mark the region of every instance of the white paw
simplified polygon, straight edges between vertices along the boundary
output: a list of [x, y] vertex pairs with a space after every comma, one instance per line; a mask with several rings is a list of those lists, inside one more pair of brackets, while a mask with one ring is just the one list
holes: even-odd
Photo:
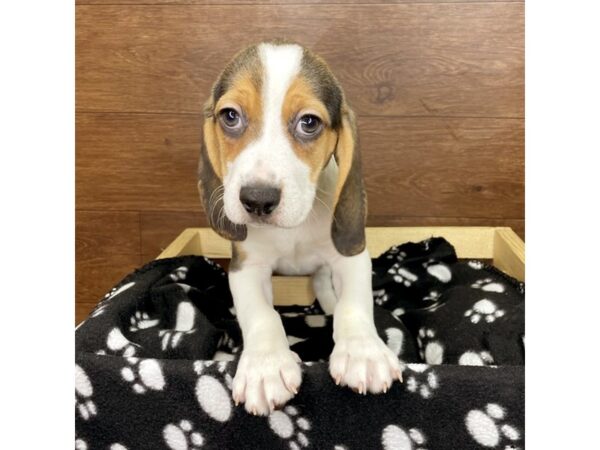
[[417, 337], [417, 342], [419, 349], [419, 354], [427, 364], [443, 364], [444, 346], [437, 340], [435, 340], [436, 332], [432, 329], [423, 327], [419, 329]]
[[479, 322], [483, 318], [486, 322], [490, 323], [494, 322], [498, 318], [504, 316], [505, 312], [504, 310], [500, 309], [491, 301], [487, 299], [482, 299], [475, 303], [470, 309], [465, 312], [465, 317], [470, 317], [471, 322], [475, 324]]
[[135, 355], [136, 351], [135, 344], [131, 342], [124, 336], [119, 328], [115, 327], [109, 333], [107, 337], [106, 344], [108, 349], [118, 354], [126, 357], [130, 357]]
[[361, 394], [387, 392], [395, 379], [402, 380], [402, 367], [398, 358], [377, 335], [363, 334], [340, 339], [337, 341], [330, 358], [329, 366], [330, 374], [338, 385], [347, 386]]
[[156, 359], [145, 359], [140, 361], [139, 358], [129, 357], [125, 359], [129, 365], [121, 369], [121, 377], [127, 382], [131, 384], [134, 392], [140, 394], [146, 393], [148, 389], [156, 391], [162, 391], [165, 385], [165, 382], [160, 365]]
[[420, 394], [422, 398], [427, 399], [433, 395], [434, 391], [438, 389], [439, 383], [436, 373], [426, 365], [415, 365], [409, 364], [408, 368], [412, 370], [413, 374], [408, 375], [406, 382], [406, 388], [409, 392]]
[[306, 447], [310, 444], [305, 432], [311, 429], [311, 423], [304, 417], [299, 417], [298, 411], [296, 407], [290, 405], [279, 411], [275, 411], [270, 414], [268, 418], [269, 425], [275, 434], [287, 443], [291, 450], [298, 450], [302, 447]]
[[236, 404], [244, 403], [246, 411], [255, 415], [267, 415], [277, 407], [283, 405], [297, 393], [301, 383], [300, 359], [296, 354], [288, 349], [273, 351], [263, 351], [243, 350], [232, 385], [232, 395]]
[[503, 284], [497, 282], [493, 282], [492, 278], [484, 278], [486, 279], [481, 279], [472, 284], [471, 287], [476, 289], [480, 289], [484, 291], [491, 292], [502, 293], [506, 290]]
[[204, 442], [203, 436], [198, 432], [193, 430], [192, 424], [187, 420], [182, 420], [177, 424], [167, 424], [163, 430], [163, 437], [168, 447], [173, 450], [195, 450], [203, 446]]
[[[467, 415], [465, 419], [466, 428], [473, 439], [482, 446], [496, 448], [500, 445], [500, 448], [506, 441], [517, 441], [521, 439], [519, 431], [513, 426], [502, 422], [506, 415], [504, 408], [497, 404], [491, 403], [486, 405], [485, 411], [479, 410], [471, 410]], [[505, 449], [518, 450], [514, 445], [510, 444], [504, 447]]]
[[426, 439], [421, 431], [415, 428], [411, 428], [407, 432], [397, 425], [389, 425], [384, 428], [381, 439], [383, 448], [385, 450], [426, 450], [421, 446], [426, 443]]
[[468, 261], [468, 264], [472, 269], [477, 270], [481, 270], [484, 266], [483, 262], [476, 260], [470, 260], [472, 261]]
[[97, 411], [95, 403], [92, 401], [93, 387], [86, 373], [79, 365], [75, 365], [75, 381], [76, 403], [76, 407], [82, 419], [87, 420], [96, 415]]
[[131, 332], [136, 332], [140, 330], [150, 328], [155, 326], [159, 324], [159, 319], [151, 319], [147, 312], [137, 311], [130, 318], [130, 328], [129, 328]]

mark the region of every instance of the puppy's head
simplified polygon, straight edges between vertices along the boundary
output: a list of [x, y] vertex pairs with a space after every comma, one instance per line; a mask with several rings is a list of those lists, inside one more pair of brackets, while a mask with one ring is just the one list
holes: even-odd
[[323, 60], [297, 44], [279, 43], [263, 43], [248, 48], [237, 54], [220, 75], [205, 106], [204, 139], [200, 162], [199, 187], [210, 224], [222, 236], [232, 240], [245, 240], [248, 226], [268, 225], [287, 228], [296, 227], [306, 220], [313, 206], [320, 173], [334, 155], [340, 170], [334, 195], [334, 208], [332, 224], [332, 237], [337, 250], [344, 255], [353, 255], [364, 250], [364, 231], [366, 208], [354, 116], [345, 101], [341, 87]]

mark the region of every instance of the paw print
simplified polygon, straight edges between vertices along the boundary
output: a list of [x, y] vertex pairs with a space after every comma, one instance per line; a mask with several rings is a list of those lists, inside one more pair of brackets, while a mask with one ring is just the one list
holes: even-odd
[[373, 291], [374, 300], [377, 305], [381, 305], [385, 303], [389, 300], [389, 296], [388, 295], [384, 289], [379, 289], [381, 290], [377, 290]]
[[290, 450], [298, 450], [302, 447], [307, 447], [309, 442], [304, 432], [310, 430], [311, 426], [309, 421], [306, 418], [298, 416], [298, 411], [294, 406], [288, 405], [282, 410], [273, 411], [268, 417], [269, 425], [275, 434], [286, 441], [289, 446]]
[[399, 263], [395, 263], [388, 271], [388, 273], [393, 275], [393, 279], [398, 283], [401, 283], [408, 287], [418, 280], [418, 277], [414, 274], [410, 272], [406, 269], [401, 267]]
[[486, 322], [490, 323], [494, 322], [498, 318], [504, 316], [505, 311], [501, 309], [498, 309], [496, 305], [491, 301], [487, 299], [482, 299], [477, 302], [473, 305], [471, 309], [467, 310], [464, 315], [466, 317], [470, 317], [471, 322], [475, 324], [479, 322], [483, 317]]
[[[108, 349], [122, 356], [127, 357], [131, 357], [135, 355], [136, 351], [135, 345], [126, 338], [122, 333], [119, 328], [115, 327], [108, 333], [106, 344]], [[106, 354], [106, 352], [102, 350], [102, 354]]]
[[396, 356], [400, 356], [403, 347], [404, 335], [402, 331], [399, 328], [391, 327], [386, 329], [385, 330], [386, 340], [386, 344], [392, 351]]
[[398, 261], [403, 261], [406, 257], [407, 256], [405, 252], [401, 251], [400, 252], [399, 246], [392, 246], [388, 251], [386, 255], [387, 260], [388, 259], [395, 259]]
[[176, 282], [186, 279], [188, 271], [188, 267], [182, 266], [176, 269], [169, 275], [172, 280]]
[[494, 364], [494, 360], [492, 356], [489, 352], [485, 351], [476, 352], [474, 351], [467, 351], [460, 356], [458, 362], [459, 365], [479, 366], [492, 365]]
[[391, 313], [394, 318], [399, 321], [401, 321], [400, 317], [406, 312], [404, 308], [395, 308]]
[[428, 295], [424, 297], [423, 296], [423, 301], [436, 301], [441, 297], [441, 293], [435, 290], [431, 291], [430, 291]]
[[487, 292], [493, 292], [502, 293], [506, 290], [503, 284], [497, 282], [493, 282], [492, 278], [484, 278], [486, 279], [481, 279], [472, 284], [471, 287], [476, 289], [480, 289]]
[[165, 351], [170, 348], [174, 349], [178, 346], [181, 339], [184, 335], [188, 335], [194, 333], [194, 330], [186, 331], [182, 331], [170, 330], [162, 329], [164, 330], [159, 330], [158, 334], [161, 339], [161, 350]]
[[417, 337], [417, 342], [419, 349], [419, 353], [422, 359], [429, 364], [442, 364], [443, 361], [444, 347], [438, 340], [435, 340], [436, 332], [432, 329], [424, 327], [419, 329]]
[[382, 433], [382, 445], [384, 450], [427, 450], [422, 446], [426, 444], [426, 439], [421, 431], [415, 428], [411, 428], [407, 431], [396, 425], [391, 424], [385, 427]]
[[130, 331], [135, 332], [144, 329], [150, 328], [155, 326], [159, 324], [159, 319], [150, 319], [148, 313], [139, 311], [136, 311], [130, 318]]
[[472, 260], [467, 263], [469, 266], [470, 267], [475, 270], [481, 270], [484, 266], [483, 262], [476, 260]]
[[431, 397], [433, 393], [439, 386], [438, 378], [435, 372], [429, 368], [429, 366], [422, 364], [409, 364], [408, 367], [413, 373], [406, 378], [406, 389], [412, 393], [419, 393], [423, 399], [427, 399]]
[[145, 394], [148, 390], [161, 391], [165, 387], [165, 382], [160, 365], [156, 359], [144, 359], [140, 361], [139, 358], [129, 357], [125, 359], [129, 365], [121, 369], [121, 377], [127, 382], [131, 384], [134, 392], [138, 394]]
[[[86, 421], [97, 414], [96, 406], [91, 397], [93, 393], [93, 387], [86, 373], [79, 365], [75, 365], [75, 383], [76, 407], [82, 419]], [[85, 445], [84, 441], [81, 445]], [[88, 448], [86, 446], [81, 448]]]
[[448, 283], [452, 278], [452, 274], [450, 270], [447, 265], [441, 262], [433, 260], [430, 260], [422, 264], [429, 274], [443, 283]]
[[204, 445], [204, 437], [198, 432], [193, 430], [192, 424], [187, 420], [182, 420], [177, 424], [167, 424], [163, 430], [163, 437], [168, 447], [173, 450], [196, 450]]
[[519, 450], [510, 441], [515, 442], [521, 439], [519, 431], [513, 426], [506, 423], [501, 423], [504, 419], [506, 415], [505, 409], [501, 406], [494, 403], [486, 404], [485, 410], [471, 410], [467, 415], [465, 419], [465, 423], [467, 430], [473, 439], [480, 445], [491, 448], [503, 448], [506, 450]]
[[88, 448], [87, 443], [83, 440], [79, 438], [76, 438], [75, 441], [75, 450], [88, 450]]
[[230, 374], [225, 372], [229, 363], [223, 360], [217, 363], [217, 370], [218, 374], [206, 374], [205, 370], [213, 365], [214, 361], [196, 361], [194, 364], [194, 370], [199, 376], [195, 389], [196, 398], [202, 410], [213, 419], [220, 422], [225, 422], [229, 420], [232, 414], [233, 410], [231, 390], [232, 388], [232, 378]]

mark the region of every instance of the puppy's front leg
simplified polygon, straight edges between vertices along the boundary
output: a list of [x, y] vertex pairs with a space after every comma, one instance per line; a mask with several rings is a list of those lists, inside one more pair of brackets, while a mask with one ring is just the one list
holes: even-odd
[[301, 383], [301, 371], [298, 356], [290, 350], [281, 319], [272, 306], [271, 268], [258, 266], [241, 267], [229, 273], [230, 288], [233, 296], [237, 317], [243, 334], [243, 350], [232, 386], [233, 398], [236, 403], [245, 403], [246, 410], [252, 414], [267, 415], [276, 407], [285, 403], [296, 394]]
[[346, 385], [364, 395], [368, 391], [373, 393], [386, 392], [395, 378], [401, 380], [402, 367], [397, 357], [378, 336], [374, 323], [373, 310], [371, 261], [367, 249], [360, 254], [349, 257], [340, 256], [332, 264], [334, 285], [338, 298], [334, 314], [334, 331], [333, 335], [335, 346], [330, 358], [330, 373], [337, 384]]

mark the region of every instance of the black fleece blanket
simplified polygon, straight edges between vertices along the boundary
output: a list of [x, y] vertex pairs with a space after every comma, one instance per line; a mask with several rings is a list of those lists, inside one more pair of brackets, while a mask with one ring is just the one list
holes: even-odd
[[225, 274], [220, 266], [203, 257], [191, 256], [154, 261], [131, 274], [110, 291], [76, 332], [76, 449], [317, 449], [523, 449], [524, 441], [524, 285], [481, 261], [458, 261], [451, 245], [440, 237], [394, 247], [372, 261], [376, 326], [381, 337], [405, 364], [404, 384], [395, 383], [387, 394], [363, 396], [335, 385], [328, 373], [327, 360], [333, 348], [332, 319], [318, 307], [278, 307], [292, 349], [302, 357], [303, 382], [298, 395], [284, 407], [267, 417], [253, 417], [231, 401], [231, 383], [243, 344]]

